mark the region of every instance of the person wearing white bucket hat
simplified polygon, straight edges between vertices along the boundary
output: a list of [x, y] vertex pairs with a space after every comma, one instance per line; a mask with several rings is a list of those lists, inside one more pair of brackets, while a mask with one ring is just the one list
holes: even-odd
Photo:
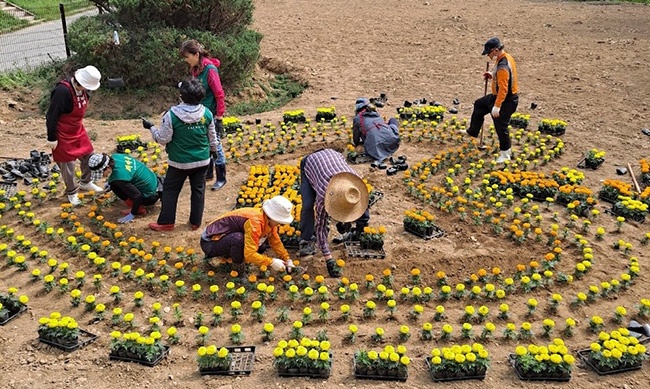
[[300, 224], [301, 238], [299, 256], [306, 256], [316, 254], [316, 243], [324, 256], [330, 277], [337, 277], [341, 275], [335, 264], [328, 243], [328, 216], [337, 221], [343, 223], [355, 222], [354, 233], [360, 233], [368, 224], [370, 218], [369, 209], [369, 194], [366, 186], [361, 178], [346, 162], [342, 154], [332, 149], [322, 149], [304, 157], [301, 162], [301, 184], [300, 191], [302, 198], [302, 207]]
[[[215, 257], [219, 257], [231, 260], [236, 264], [254, 264], [258, 266], [270, 267], [279, 272], [291, 272], [295, 267], [279, 236], [278, 225], [290, 224], [294, 219], [292, 215], [294, 205], [286, 197], [276, 196], [263, 202], [261, 207], [244, 207], [225, 213], [208, 225], [202, 233], [200, 244], [207, 262]], [[264, 254], [260, 248], [266, 240], [278, 258], [272, 258]]]
[[[93, 147], [83, 123], [83, 119], [88, 105], [89, 96], [87, 92], [96, 90], [100, 87], [101, 74], [98, 69], [93, 66], [87, 66], [76, 71], [74, 76], [60, 82], [51, 93], [51, 100], [46, 116], [47, 144], [52, 150], [53, 159], [61, 169], [61, 176], [66, 187], [65, 192], [70, 203], [75, 206], [81, 203], [77, 195], [79, 189], [90, 191], [101, 192], [102, 188], [92, 182], [92, 173], [88, 166], [89, 159], [93, 152]], [[81, 161], [81, 182], [78, 186], [75, 179], [75, 170], [76, 160]]]

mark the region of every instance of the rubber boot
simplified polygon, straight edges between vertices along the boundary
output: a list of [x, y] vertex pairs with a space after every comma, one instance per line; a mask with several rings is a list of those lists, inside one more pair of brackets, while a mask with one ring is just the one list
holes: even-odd
[[216, 180], [212, 187], [211, 188], [212, 191], [219, 190], [226, 184], [226, 165], [224, 164], [218, 164], [220, 165], [215, 165], [216, 176]]

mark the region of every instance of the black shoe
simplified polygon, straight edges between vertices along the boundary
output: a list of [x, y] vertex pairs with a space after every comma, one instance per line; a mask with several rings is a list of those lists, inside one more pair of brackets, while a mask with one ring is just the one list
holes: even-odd
[[404, 163], [401, 164], [393, 166], [398, 170], [401, 171], [404, 171], [408, 169], [409, 168], [408, 164]]
[[332, 259], [326, 261], [327, 268], [329, 276], [333, 278], [337, 278], [341, 277], [341, 271], [336, 266], [336, 262]]
[[407, 156], [403, 155], [396, 157], [390, 157], [389, 161], [392, 165], [396, 165], [405, 163], [407, 159]]
[[337, 222], [335, 226], [336, 226], [336, 229], [339, 234], [343, 234], [350, 231], [352, 227], [352, 224], [350, 223]]
[[316, 250], [315, 243], [314, 241], [307, 241], [301, 240], [299, 243], [299, 257], [304, 257], [314, 255], [316, 254]]
[[371, 167], [376, 168], [383, 170], [387, 168], [387, 166], [385, 163], [377, 161], [375, 161], [371, 163]]
[[386, 170], [386, 174], [389, 176], [395, 175], [399, 171], [396, 166], [392, 166]]

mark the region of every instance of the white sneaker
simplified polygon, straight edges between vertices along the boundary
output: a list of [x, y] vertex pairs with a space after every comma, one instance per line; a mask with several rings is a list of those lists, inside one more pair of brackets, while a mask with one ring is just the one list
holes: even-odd
[[66, 196], [68, 197], [69, 204], [70, 202], [73, 206], [77, 206], [82, 204], [81, 200], [79, 199], [77, 194], [72, 194], [74, 195], [70, 195]]
[[80, 184], [80, 189], [86, 191], [93, 191], [96, 193], [98, 193], [103, 192], [103, 188], [95, 184], [91, 181], [85, 184]]
[[461, 129], [456, 132], [459, 134], [464, 135], [468, 135], [466, 130], [462, 129]]
[[497, 158], [496, 163], [501, 164], [499, 163], [504, 163], [505, 161], [509, 161], [511, 158], [511, 149], [507, 149], [509, 150], [501, 151], [500, 152], [500, 156]]

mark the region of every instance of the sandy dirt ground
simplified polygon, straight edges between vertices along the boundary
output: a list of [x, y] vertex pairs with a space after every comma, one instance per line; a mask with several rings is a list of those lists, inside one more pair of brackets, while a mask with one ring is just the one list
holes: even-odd
[[[549, 172], [562, 166], [575, 167], [584, 152], [594, 147], [607, 152], [605, 164], [597, 171], [586, 171], [585, 185], [597, 192], [603, 179], [616, 178], [615, 168], [630, 163], [639, 177], [638, 160], [648, 156], [650, 141], [640, 130], [650, 126], [650, 76], [647, 65], [650, 59], [650, 6], [585, 2], [500, 0], [450, 1], [256, 0], [254, 27], [263, 34], [261, 57], [281, 64], [310, 82], [304, 94], [284, 108], [251, 117], [278, 122], [286, 109], [303, 109], [313, 118], [317, 107], [335, 106], [340, 114], [351, 116], [355, 98], [386, 93], [390, 101], [383, 112], [390, 115], [403, 101], [424, 98], [450, 107], [454, 98], [460, 99], [458, 118], [470, 117], [473, 100], [482, 95], [486, 58], [480, 55], [485, 39], [498, 35], [519, 64], [520, 112], [531, 114], [531, 127], [544, 118], [564, 119], [568, 124], [565, 155], [540, 170]], [[30, 297], [30, 311], [0, 328], [0, 387], [16, 389], [39, 385], [87, 388], [239, 388], [270, 387], [283, 388], [380, 387], [421, 388], [433, 385], [423, 360], [438, 343], [417, 340], [420, 325], [407, 322], [408, 303], [401, 303], [397, 321], [387, 321], [383, 311], [371, 322], [361, 319], [362, 302], [373, 295], [367, 292], [356, 306], [355, 322], [362, 328], [356, 345], [342, 342], [348, 325], [338, 321], [308, 326], [308, 336], [326, 328], [334, 349], [333, 375], [327, 380], [278, 378], [272, 363], [273, 345], [260, 340], [261, 325], [246, 315], [242, 321], [248, 342], [257, 346], [254, 371], [247, 377], [200, 377], [196, 366], [194, 337], [196, 333], [189, 320], [198, 312], [211, 312], [212, 301], [182, 299], [185, 326], [180, 328], [181, 344], [173, 347], [169, 358], [153, 368], [108, 360], [110, 325], [103, 323], [87, 324], [93, 316], [69, 305], [67, 294], [44, 293], [41, 283], [29, 283], [29, 274], [19, 272], [1, 262], [0, 291], [15, 286]], [[519, 245], [454, 216], [437, 212], [438, 224], [448, 233], [441, 239], [422, 241], [404, 232], [401, 220], [405, 209], [423, 205], [407, 193], [399, 175], [390, 177], [361, 164], [354, 167], [386, 195], [373, 209], [371, 223], [388, 227], [385, 261], [348, 260], [346, 276], [360, 284], [368, 272], [379, 276], [384, 268], [392, 268], [398, 284], [405, 284], [411, 267], [421, 268], [425, 285], [435, 285], [435, 272], [444, 270], [454, 284], [480, 269], [498, 266], [511, 274], [515, 265], [543, 256], [543, 245]], [[624, 305], [632, 317], [641, 298], [648, 297], [647, 252], [638, 240], [648, 231], [647, 225], [626, 223], [620, 235], [610, 234], [600, 243], [588, 235], [596, 256], [595, 269], [581, 281], [508, 297], [515, 324], [530, 320], [537, 329], [545, 317], [552, 317], [560, 328], [568, 316], [579, 320], [577, 334], [566, 341], [572, 351], [587, 347], [596, 336], [587, 331], [590, 316], [602, 315], [609, 330], [617, 328], [610, 320], [616, 306]], [[488, 306], [498, 329], [496, 339], [486, 343], [493, 359], [486, 380], [443, 384], [449, 388], [507, 387], [644, 388], [650, 381], [647, 365], [641, 371], [602, 377], [587, 369], [576, 368], [569, 384], [520, 382], [505, 359], [518, 343], [501, 339], [504, 322], [496, 320], [497, 302], [471, 302]], [[400, 324], [408, 324], [415, 335], [405, 343], [413, 360], [406, 383], [354, 380], [351, 357], [357, 349], [378, 348], [368, 340], [375, 327], [384, 326], [393, 344]], [[0, 113], [2, 156], [28, 156], [28, 150], [45, 146], [44, 118], [35, 110], [38, 91], [2, 91]], [[97, 342], [67, 355], [36, 341], [38, 318], [54, 310], [77, 317], [84, 328], [101, 336]], [[631, 289], [576, 310], [567, 305], [577, 292], [624, 273], [628, 258], [609, 247], [618, 238], [632, 242], [641, 266], [641, 276]], [[158, 208], [124, 227], [124, 233], [199, 250], [199, 234], [187, 228], [189, 192], [185, 189], [181, 196], [176, 231], [162, 234], [149, 231], [145, 225], [155, 219]], [[203, 225], [232, 206], [251, 163], [228, 164], [228, 187], [217, 193], [208, 193]], [[115, 136], [136, 133], [148, 141], [149, 135], [137, 121], [102, 121], [93, 119], [92, 106], [85, 126], [96, 134], [95, 150], [112, 152]], [[120, 306], [134, 312], [142, 327], [155, 300], [167, 307], [176, 301], [172, 293], [147, 293], [144, 308], [135, 308], [128, 296]], [[562, 293], [566, 302], [555, 316], [540, 309], [531, 319], [525, 316], [527, 298], [535, 297], [544, 308], [551, 293]], [[413, 163], [434, 156], [445, 145], [404, 143], [399, 150]], [[132, 282], [107, 278], [97, 298], [107, 301], [108, 287], [118, 283], [129, 297], [139, 288]], [[446, 301], [448, 321], [458, 331], [465, 302]], [[294, 164], [306, 152], [324, 146], [316, 143], [294, 153], [259, 162]], [[37, 209], [42, 218], [53, 222], [59, 213], [58, 200]], [[228, 344], [228, 324], [212, 330], [210, 343]], [[321, 256], [306, 260], [312, 275], [326, 273]], [[67, 252], [59, 246], [49, 247], [46, 239], [34, 237], [36, 243], [63, 259]], [[572, 247], [561, 267], [569, 273], [579, 253]], [[7, 215], [1, 220], [26, 234], [32, 232]], [[612, 217], [603, 214], [597, 224], [613, 230]], [[283, 304], [277, 301], [270, 305], [268, 321], [275, 321], [275, 309]], [[303, 304], [293, 304], [291, 320], [298, 320]], [[287, 337], [289, 326], [277, 325], [278, 338]], [[106, 212], [106, 218], [118, 218], [120, 206]], [[437, 302], [428, 302], [425, 308], [430, 317]], [[72, 268], [85, 266], [70, 257]], [[17, 110], [5, 104], [10, 100], [17, 102]], [[94, 291], [91, 286], [84, 287], [83, 294]], [[334, 254], [344, 256], [340, 246]], [[629, 175], [617, 178], [631, 182]], [[597, 206], [604, 212], [608, 204]], [[163, 320], [172, 321], [168, 312]], [[549, 219], [552, 211], [543, 211]]]

